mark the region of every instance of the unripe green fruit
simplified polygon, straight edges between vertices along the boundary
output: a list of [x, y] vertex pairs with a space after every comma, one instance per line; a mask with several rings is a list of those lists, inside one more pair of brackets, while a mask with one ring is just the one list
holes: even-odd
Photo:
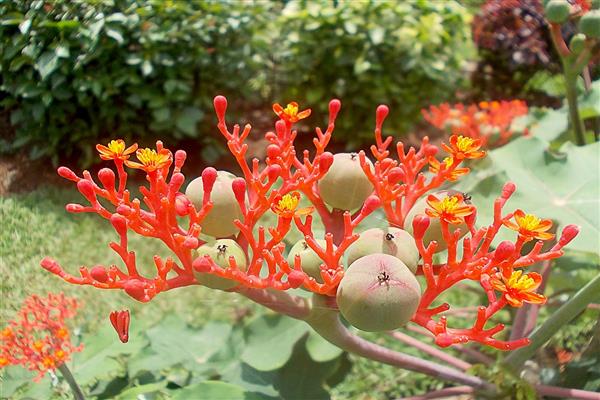
[[594, 10], [600, 9], [600, 0], [591, 0], [591, 9]]
[[565, 0], [552, 0], [548, 2], [545, 8], [545, 16], [548, 21], [554, 23], [564, 23], [568, 18], [570, 14], [570, 7], [569, 3]]
[[[438, 245], [437, 244], [436, 253], [447, 249], [447, 244], [443, 237], [440, 220], [439, 218], [430, 218], [430, 224], [424, 235], [423, 240], [424, 246], [427, 247], [431, 241], [436, 241]], [[429, 195], [426, 195], [417, 201], [407, 215], [404, 226], [409, 233], [413, 234], [412, 222], [416, 215], [426, 215], [425, 209], [429, 207], [426, 200]], [[460, 229], [460, 238], [467, 234], [469, 230], [467, 224], [463, 222], [463, 223], [456, 225], [452, 224], [448, 224], [449, 233], [453, 233], [456, 229]], [[439, 199], [450, 195], [450, 196], [461, 192], [453, 190], [435, 192], [434, 195]]]
[[584, 48], [586, 39], [586, 37], [583, 33], [579, 33], [575, 35], [574, 35], [571, 40], [569, 44], [569, 47], [571, 51], [575, 54], [579, 54]]
[[[287, 257], [287, 261], [291, 268], [293, 268], [295, 261], [295, 256], [299, 254], [301, 261], [301, 266], [303, 271], [320, 283], [324, 283], [321, 277], [320, 266], [323, 262], [315, 252], [308, 245], [304, 239], [303, 239], [294, 244]], [[327, 247], [325, 239], [316, 239], [317, 243], [323, 248]]]
[[[242, 271], [246, 271], [247, 267], [247, 261], [245, 253], [238, 243], [230, 239], [220, 239], [211, 244], [205, 244], [199, 247], [196, 251], [196, 256], [202, 256], [209, 255], [216, 265], [224, 269], [229, 268], [229, 257], [233, 256], [236, 262], [237, 267]], [[203, 285], [213, 289], [228, 290], [240, 284], [236, 281], [228, 279], [206, 272], [194, 272], [196, 279]]]
[[396, 329], [409, 321], [417, 310], [421, 295], [420, 285], [415, 277], [405, 264], [397, 258], [386, 254], [373, 254], [360, 258], [350, 265], [339, 285], [336, 298], [340, 312], [347, 321], [358, 329], [376, 332]]
[[[373, 192], [373, 186], [365, 174], [360, 164], [358, 153], [339, 153], [334, 155], [333, 163], [328, 171], [319, 182], [319, 188], [320, 194], [325, 203], [334, 208], [345, 210], [355, 210], [362, 206], [365, 200]], [[367, 163], [371, 167], [372, 163], [367, 159]]]
[[589, 38], [600, 39], [600, 10], [591, 10], [582, 16], [579, 22], [579, 31], [584, 34]]
[[401, 229], [393, 227], [390, 227], [384, 230], [379, 228], [373, 228], [365, 231], [360, 234], [360, 238], [351, 245], [348, 249], [348, 264], [352, 264], [357, 259], [367, 255], [378, 253], [388, 254], [398, 258], [415, 274], [419, 258], [419, 253], [413, 237], [407, 232]]
[[[213, 203], [213, 207], [201, 223], [202, 233], [218, 238], [230, 236], [237, 233], [238, 229], [233, 222], [236, 218], [242, 220], [243, 216], [231, 186], [232, 182], [236, 177], [232, 174], [226, 171], [218, 171], [216, 180], [211, 193], [211, 200]], [[203, 197], [203, 185], [202, 178], [196, 178], [187, 186], [185, 194], [198, 210], [202, 207]]]

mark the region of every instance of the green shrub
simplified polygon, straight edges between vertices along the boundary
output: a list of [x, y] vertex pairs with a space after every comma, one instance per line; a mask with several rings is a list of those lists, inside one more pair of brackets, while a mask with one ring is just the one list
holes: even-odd
[[277, 72], [287, 96], [325, 112], [328, 99], [335, 96], [342, 100], [343, 106], [339, 121], [346, 139], [356, 141], [372, 135], [375, 106], [384, 102], [392, 107], [388, 127], [395, 130], [405, 131], [413, 127], [419, 116], [420, 109], [427, 105], [449, 100], [468, 76], [461, 69], [468, 54], [472, 51], [469, 22], [470, 16], [465, 8], [456, 1], [406, 1], [392, 2], [342, 1], [334, 2], [322, 1], [289, 2], [283, 11], [279, 46], [281, 70]]
[[90, 159], [91, 144], [114, 137], [137, 138], [144, 136], [147, 145], [158, 137], [166, 140], [198, 138], [201, 132], [199, 123], [204, 121], [203, 130], [208, 131], [213, 124], [211, 101], [214, 93], [227, 93], [250, 98], [249, 93], [259, 91], [266, 46], [254, 32], [264, 32], [264, 12], [269, 3], [242, 3], [233, 1], [101, 0], [63, 0], [50, 2], [24, 0], [15, 2], [3, 2], [0, 6], [0, 51], [3, 99], [1, 105], [11, 110], [10, 121], [16, 128], [16, 138], [4, 138], [0, 146], [3, 153], [28, 145], [31, 157], [61, 154], [66, 155], [87, 152], [84, 163]]

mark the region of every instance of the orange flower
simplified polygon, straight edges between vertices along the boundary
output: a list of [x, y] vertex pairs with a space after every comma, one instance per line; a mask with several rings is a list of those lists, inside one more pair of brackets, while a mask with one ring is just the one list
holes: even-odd
[[445, 197], [439, 200], [435, 195], [429, 195], [427, 199], [427, 203], [430, 208], [426, 208], [425, 211], [427, 215], [433, 218], [439, 218], [451, 224], [459, 224], [464, 222], [464, 217], [473, 213], [474, 207], [465, 203], [462, 194], [453, 194], [455, 195]]
[[108, 144], [108, 146], [104, 146], [99, 144], [95, 145], [97, 150], [100, 154], [100, 158], [104, 160], [121, 160], [123, 161], [128, 159], [132, 153], [136, 151], [139, 145], [135, 144], [126, 148], [125, 142], [121, 139], [116, 140], [111, 140]]
[[511, 277], [507, 279], [500, 274], [490, 279], [490, 283], [494, 289], [502, 292], [505, 299], [512, 307], [521, 307], [524, 302], [535, 304], [544, 304], [546, 301], [546, 297], [540, 294], [534, 292], [540, 286], [542, 278], [540, 274], [533, 272], [527, 274], [523, 274], [522, 270], [512, 271]]
[[521, 210], [516, 210], [514, 216], [516, 223], [508, 220], [503, 222], [504, 225], [513, 230], [518, 232], [521, 237], [526, 241], [529, 241], [534, 239], [547, 240], [554, 238], [554, 234], [547, 232], [552, 226], [552, 221], [548, 219], [543, 220], [532, 214], [526, 214]]
[[443, 142], [442, 147], [455, 158], [459, 160], [468, 159], [477, 159], [485, 156], [485, 151], [479, 150], [481, 146], [481, 140], [463, 136], [461, 135], [452, 135], [450, 138], [450, 147]]
[[273, 204], [271, 206], [272, 211], [278, 215], [283, 218], [292, 218], [297, 216], [306, 215], [312, 213], [314, 208], [310, 207], [298, 209], [297, 208], [300, 198], [300, 192], [295, 191], [284, 195], [279, 195], [275, 197]]
[[132, 168], [141, 169], [147, 172], [152, 172], [162, 168], [166, 166], [170, 165], [172, 157], [171, 152], [166, 149], [162, 149], [157, 154], [157, 150], [146, 148], [137, 150], [136, 156], [141, 163], [134, 162], [130, 161], [126, 161], [126, 165]]
[[[445, 157], [442, 162], [446, 165], [445, 170], [448, 175], [447, 179], [450, 181], [455, 181], [460, 177], [466, 174], [470, 171], [469, 168], [456, 168], [453, 170], [449, 170], [453, 164], [453, 158], [449, 157]], [[429, 161], [430, 164], [429, 171], [434, 174], [438, 174], [440, 171], [442, 163], [439, 162], [435, 157], [431, 157]]]
[[278, 117], [290, 123], [294, 123], [311, 115], [311, 109], [307, 109], [299, 112], [299, 108], [298, 103], [294, 102], [288, 103], [285, 109], [279, 104], [277, 103], [273, 105], [273, 110]]

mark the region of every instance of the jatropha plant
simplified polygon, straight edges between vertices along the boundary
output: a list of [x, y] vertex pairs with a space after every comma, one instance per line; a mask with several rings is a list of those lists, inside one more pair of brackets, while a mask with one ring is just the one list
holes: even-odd
[[527, 104], [521, 100], [503, 101], [483, 101], [477, 104], [464, 105], [460, 103], [452, 105], [445, 103], [422, 110], [422, 114], [425, 120], [437, 128], [447, 131], [452, 134], [458, 134], [472, 138], [481, 140], [482, 147], [496, 147], [507, 143], [516, 132], [512, 126], [513, 119], [528, 114]]
[[[89, 204], [67, 204], [67, 211], [75, 213], [95, 213], [110, 221], [120, 239], [109, 246], [121, 257], [124, 265], [81, 267], [79, 276], [70, 275], [52, 258], [45, 258], [40, 265], [70, 283], [124, 291], [139, 302], [148, 302], [161, 292], [189, 285], [200, 285], [239, 293], [278, 312], [306, 321], [323, 337], [343, 349], [370, 358], [482, 388], [487, 383], [440, 365], [386, 349], [357, 336], [340, 321], [339, 315], [356, 328], [367, 331], [390, 331], [412, 322], [434, 335], [436, 344], [443, 347], [473, 341], [507, 351], [528, 345], [528, 339], [505, 340], [502, 336], [504, 325], [489, 321], [504, 307], [521, 307], [523, 303], [544, 304], [546, 297], [535, 292], [541, 283], [541, 275], [526, 268], [542, 260], [554, 259], [564, 254], [562, 249], [578, 234], [578, 226], [567, 225], [556, 240], [550, 230], [553, 222], [519, 210], [504, 212], [505, 205], [517, 188], [508, 182], [492, 205], [495, 215], [490, 225], [480, 226], [477, 222], [477, 208], [468, 194], [440, 188], [470, 172], [464, 162], [485, 157], [482, 140], [454, 134], [442, 148], [444, 162], [436, 160], [440, 150], [424, 138], [419, 149], [406, 147], [381, 133], [389, 109], [382, 104], [376, 110], [375, 141], [368, 152], [331, 154], [327, 150], [341, 105], [339, 100], [330, 101], [327, 129], [316, 128], [313, 150], [296, 151], [294, 123], [311, 115], [309, 109], [301, 111], [296, 103], [272, 106], [278, 118], [274, 131], [264, 134], [268, 143], [265, 160], [247, 159], [250, 125], [230, 127], [226, 121], [227, 99], [218, 95], [214, 100], [219, 129], [241, 171], [241, 176], [209, 167], [184, 188], [183, 166], [187, 155], [182, 149], [173, 153], [158, 142], [155, 149], [139, 149], [120, 140], [97, 146], [101, 159], [113, 162], [117, 172], [105, 167], [98, 172], [98, 183], [87, 170], [80, 176], [64, 166], [57, 173], [74, 183]], [[439, 296], [463, 281], [477, 282], [488, 301], [478, 307], [474, 322], [467, 328], [450, 327], [445, 316], [451, 305], [439, 301]], [[174, 255], [165, 259], [155, 255], [156, 276], [143, 276], [138, 270], [135, 252], [128, 248], [128, 231], [164, 242]], [[134, 198], [126, 186], [128, 175], [125, 168], [144, 171], [148, 184], [139, 188], [143, 198]], [[364, 229], [360, 224], [378, 209], [385, 217], [378, 228]], [[303, 238], [287, 252], [284, 240], [294, 228]], [[498, 242], [494, 239], [502, 228], [513, 232], [515, 240]], [[296, 296], [285, 291], [298, 287], [314, 293], [312, 299]], [[270, 212], [277, 218], [273, 226], [265, 226], [263, 216]], [[120, 319], [120, 336], [128, 323], [128, 314]], [[313, 226], [318, 219], [326, 232], [321, 236]], [[553, 241], [546, 251], [541, 249], [546, 241]], [[443, 251], [445, 262], [436, 264]], [[134, 152], [138, 161], [130, 160]]]
[[67, 319], [73, 318], [76, 314], [79, 304], [76, 299], [68, 297], [61, 293], [57, 294], [49, 293], [45, 299], [34, 294], [25, 299], [22, 308], [18, 311], [17, 318], [11, 321], [0, 332], [0, 368], [12, 365], [19, 365], [39, 374], [33, 379], [38, 381], [48, 372], [60, 371], [63, 376], [70, 386], [76, 399], [82, 399], [83, 395], [66, 364], [74, 352], [79, 352], [83, 349], [83, 345], [74, 345], [71, 339], [72, 335], [66, 323]]

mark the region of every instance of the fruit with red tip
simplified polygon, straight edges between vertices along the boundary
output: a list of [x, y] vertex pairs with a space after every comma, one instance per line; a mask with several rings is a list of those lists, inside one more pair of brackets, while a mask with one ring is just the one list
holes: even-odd
[[392, 330], [396, 329], [405, 324], [412, 318], [418, 307], [421, 296], [421, 291], [419, 283], [413, 274], [404, 263], [394, 256], [383, 254], [373, 254], [360, 258], [352, 263], [342, 279], [338, 288], [336, 298], [339, 309], [343, 317], [351, 324], [361, 330], [374, 332]]
[[[442, 251], [447, 249], [447, 244], [443, 237], [441, 226], [439, 218], [430, 218], [430, 222], [429, 226], [425, 232], [423, 239], [424, 246], [427, 247], [429, 243], [435, 240], [437, 244], [436, 252]], [[405, 221], [404, 226], [411, 235], [413, 234], [413, 228], [412, 223], [416, 215], [426, 215], [425, 209], [429, 207], [426, 200], [428, 196], [425, 195], [416, 202], [407, 215]], [[466, 223], [463, 222], [457, 225], [451, 224], [448, 225], [449, 232], [453, 233], [456, 229], [460, 229], [460, 238], [467, 234], [469, 230]], [[462, 194], [461, 192], [454, 190], [446, 190], [433, 193], [439, 200], [447, 196], [452, 196], [456, 194]], [[467, 204], [469, 200], [465, 199]], [[462, 198], [465, 198], [464, 193]]]
[[[319, 182], [319, 188], [320, 194], [325, 203], [334, 208], [344, 210], [355, 210], [361, 207], [366, 198], [372, 193], [373, 187], [363, 170], [357, 153], [338, 153], [333, 156], [333, 162], [327, 172]], [[366, 158], [366, 160], [370, 168], [373, 164]]]
[[385, 229], [373, 228], [365, 231], [360, 234], [360, 238], [348, 248], [348, 264], [351, 264], [358, 259], [364, 256], [371, 254], [379, 253], [391, 255], [401, 260], [413, 273], [416, 272], [419, 257], [419, 253], [413, 237], [407, 231], [393, 227], [389, 227]]
[[[245, 272], [247, 268], [247, 259], [243, 250], [238, 243], [230, 239], [218, 239], [214, 243], [201, 245], [196, 251], [197, 257], [210, 256], [214, 263], [219, 267], [225, 269], [229, 267], [229, 258], [233, 257], [238, 268]], [[227, 290], [239, 285], [237, 281], [229, 279], [207, 272], [199, 272], [195, 271], [195, 278], [203, 285], [215, 289]]]
[[[238, 202], [232, 189], [232, 183], [236, 176], [226, 171], [218, 171], [216, 180], [211, 191], [210, 198], [213, 203], [212, 208], [201, 223], [202, 233], [218, 238], [228, 237], [237, 233], [238, 229], [233, 222], [236, 219], [243, 220], [243, 215]], [[186, 188], [185, 194], [192, 202], [197, 210], [201, 209], [203, 202], [204, 190], [202, 178], [195, 178]]]

